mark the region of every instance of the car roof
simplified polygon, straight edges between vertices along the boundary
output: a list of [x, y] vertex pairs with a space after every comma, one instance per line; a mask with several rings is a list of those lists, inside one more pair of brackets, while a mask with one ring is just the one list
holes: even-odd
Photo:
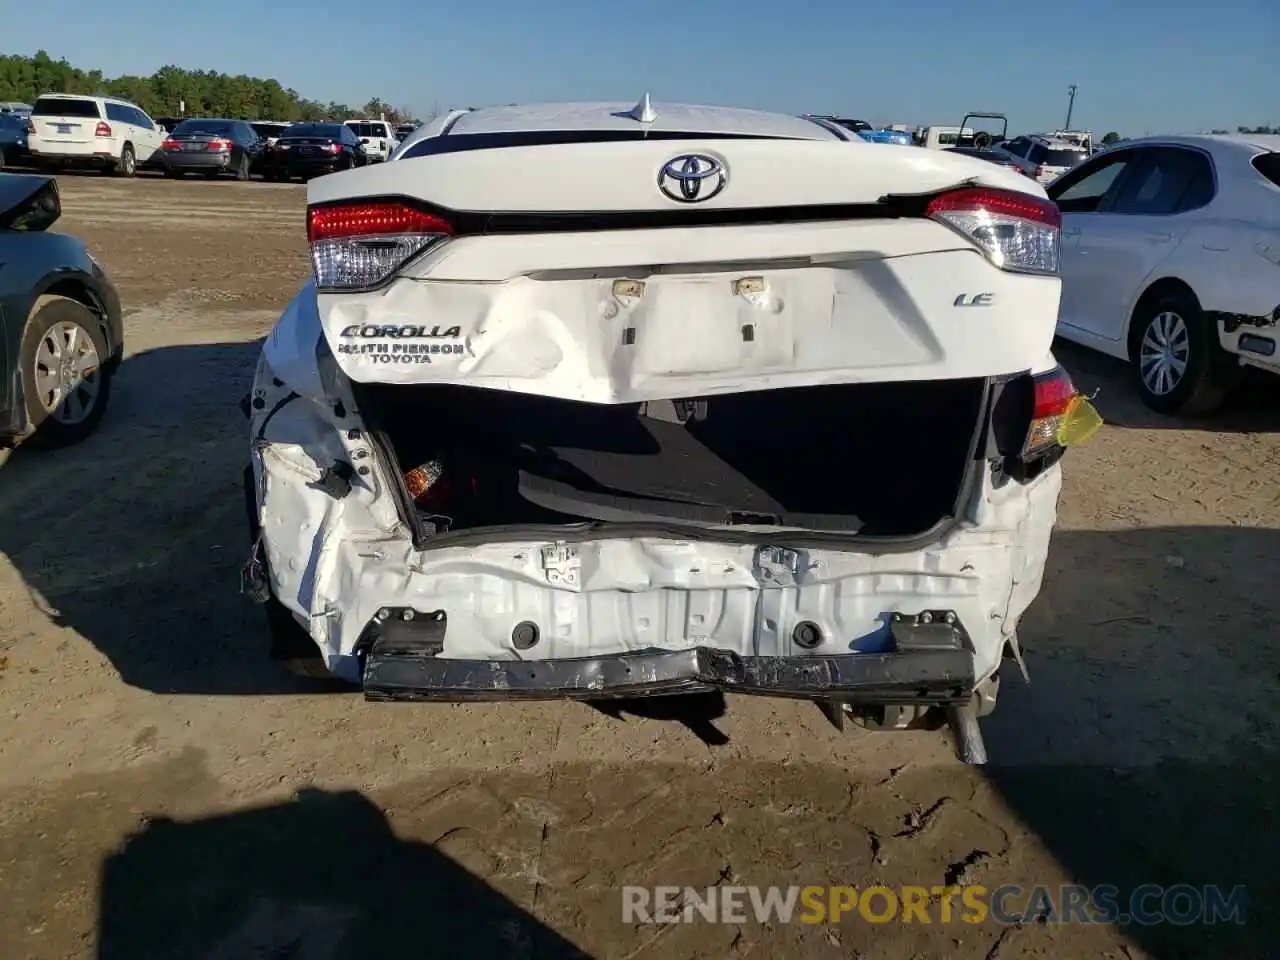
[[1080, 144], [1072, 140], [1062, 138], [1043, 135], [1032, 135], [1029, 139], [1054, 149], [1062, 149], [1071, 150], [1079, 152], [1085, 152], [1085, 148]]
[[[641, 105], [634, 102], [597, 102], [547, 103], [490, 107], [467, 112], [458, 117], [448, 131], [448, 135], [522, 132], [529, 131], [582, 131], [635, 130], [639, 122], [635, 115]], [[641, 103], [651, 109], [654, 119], [643, 126], [650, 131], [701, 132], [718, 135], [738, 135], [819, 140], [836, 139], [834, 134], [809, 120], [789, 115], [738, 108], [649, 101], [647, 97]]]
[[1183, 135], [1153, 136], [1126, 140], [1116, 144], [1108, 149], [1163, 145], [1196, 147], [1214, 153], [1242, 153], [1253, 155], [1259, 152], [1280, 152], [1280, 135], [1256, 134], [1181, 134]]

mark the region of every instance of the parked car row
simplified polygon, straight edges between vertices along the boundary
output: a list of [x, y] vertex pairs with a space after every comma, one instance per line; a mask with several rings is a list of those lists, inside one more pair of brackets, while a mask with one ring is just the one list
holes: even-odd
[[209, 177], [229, 175], [245, 181], [255, 174], [274, 180], [289, 180], [388, 160], [403, 137], [417, 127], [410, 123], [397, 128], [387, 121], [363, 119], [329, 123], [262, 121], [222, 118], [151, 117], [137, 105], [119, 98], [76, 94], [49, 94], [39, 97], [29, 115], [0, 116], [0, 167], [16, 158], [43, 169], [89, 168], [130, 178], [142, 168], [159, 169], [174, 178], [196, 173]]

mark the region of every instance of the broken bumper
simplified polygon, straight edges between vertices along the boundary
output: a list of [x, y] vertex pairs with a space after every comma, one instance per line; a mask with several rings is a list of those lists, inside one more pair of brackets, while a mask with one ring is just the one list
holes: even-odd
[[713, 689], [746, 694], [880, 704], [950, 704], [968, 701], [977, 680], [965, 630], [954, 617], [941, 612], [920, 617], [896, 617], [891, 625], [894, 647], [886, 652], [788, 656], [748, 656], [710, 647], [669, 650], [654, 649], [600, 657], [521, 660], [476, 660], [440, 658], [446, 624], [442, 615], [414, 615], [407, 621], [398, 616], [370, 624], [371, 643], [365, 661], [363, 684], [366, 697], [372, 700], [497, 700], [594, 699], [688, 693]]

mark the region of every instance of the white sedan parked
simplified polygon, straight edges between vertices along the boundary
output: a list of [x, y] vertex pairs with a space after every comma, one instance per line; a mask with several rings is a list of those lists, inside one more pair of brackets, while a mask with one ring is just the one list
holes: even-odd
[[1163, 413], [1205, 413], [1217, 406], [1244, 364], [1279, 373], [1280, 305], [1280, 136], [1245, 135], [1241, 136], [1182, 136], [1135, 140], [1098, 154], [1046, 188], [1062, 212], [1062, 295], [1057, 332], [1063, 338], [1134, 363], [1141, 397], [1150, 408]]

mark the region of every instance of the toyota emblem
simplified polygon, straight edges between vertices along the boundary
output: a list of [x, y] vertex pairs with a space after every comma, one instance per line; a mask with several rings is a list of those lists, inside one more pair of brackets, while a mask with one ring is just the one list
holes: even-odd
[[685, 203], [703, 202], [712, 198], [722, 191], [727, 183], [727, 172], [723, 163], [714, 157], [698, 154], [689, 154], [675, 157], [665, 163], [658, 174], [658, 187], [670, 199]]

